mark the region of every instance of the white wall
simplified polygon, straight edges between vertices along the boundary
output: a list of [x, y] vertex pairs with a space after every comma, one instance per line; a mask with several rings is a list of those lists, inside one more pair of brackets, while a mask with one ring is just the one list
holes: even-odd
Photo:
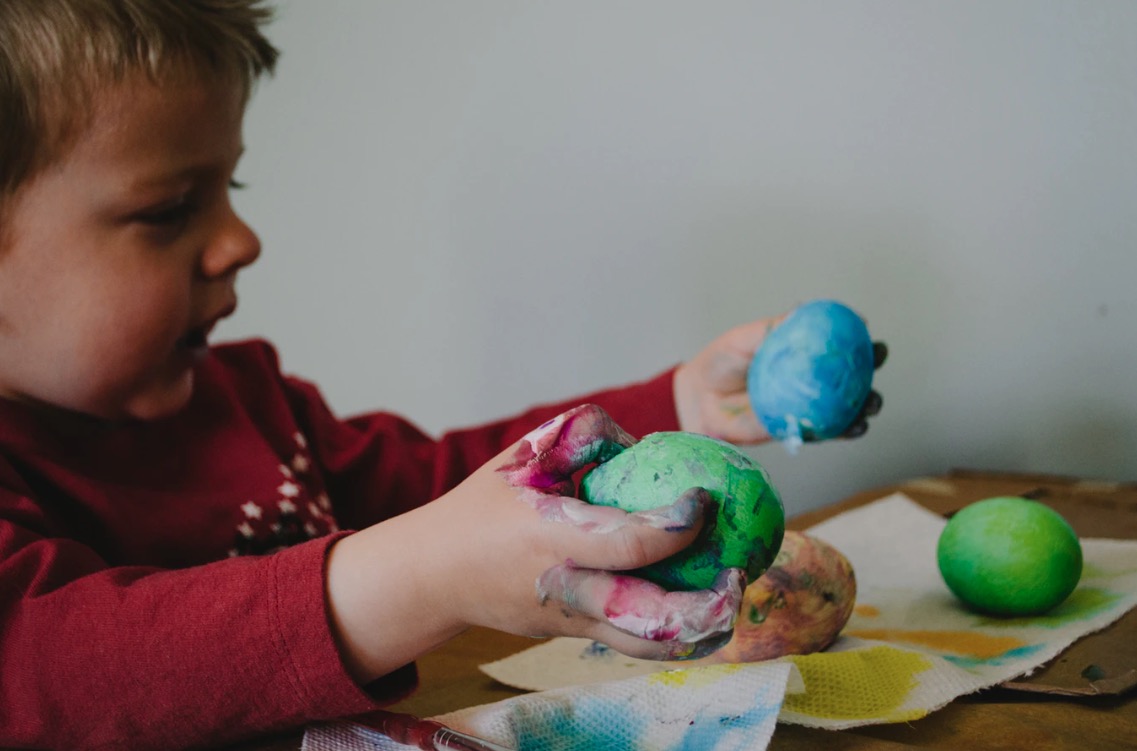
[[332, 405], [343, 414], [381, 407], [404, 414], [432, 432], [503, 416], [525, 406], [647, 376], [690, 355], [723, 329], [815, 297], [837, 297], [857, 308], [893, 353], [876, 380], [887, 406], [864, 439], [810, 447], [793, 457], [774, 444], [752, 452], [770, 471], [792, 514], [867, 488], [957, 466], [1066, 473], [1104, 479], [1137, 480], [1137, 3], [1054, 0], [907, 2], [800, 2], [637, 0], [294, 0], [283, 3], [270, 35], [285, 52], [276, 77], [260, 85], [249, 111], [239, 207], [262, 234], [266, 253], [241, 281], [242, 311], [221, 332], [224, 338], [265, 335], [279, 346], [285, 368], [319, 382]]

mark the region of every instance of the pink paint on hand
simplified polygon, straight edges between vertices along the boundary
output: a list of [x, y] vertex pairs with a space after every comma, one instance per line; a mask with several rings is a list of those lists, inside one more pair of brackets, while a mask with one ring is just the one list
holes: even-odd
[[701, 512], [687, 503], [630, 516], [614, 509], [598, 507], [576, 499], [572, 475], [593, 463], [605, 461], [635, 442], [629, 434], [617, 425], [603, 409], [595, 405], [583, 405], [561, 414], [527, 434], [520, 440], [510, 461], [498, 468], [509, 485], [520, 488], [520, 498], [536, 509], [544, 519], [566, 523], [591, 531], [613, 532], [630, 523], [641, 524], [666, 529], [685, 530], [694, 525]]
[[740, 569], [727, 569], [720, 573], [711, 589], [688, 592], [669, 592], [647, 581], [629, 576], [614, 576], [614, 586], [604, 604], [604, 616], [617, 628], [656, 641], [700, 642], [717, 634], [730, 633], [734, 625], [745, 584], [745, 577]]
[[538, 580], [538, 590], [542, 603], [553, 600], [585, 615], [602, 618], [617, 628], [636, 637], [666, 644], [670, 647], [669, 660], [700, 657], [717, 649], [729, 640], [745, 586], [745, 576], [741, 569], [726, 569], [720, 573], [711, 589], [686, 592], [669, 592], [654, 584], [636, 577], [574, 567], [570, 564], [563, 564], [547, 570]]
[[[593, 505], [574, 497], [573, 474], [593, 463], [606, 461], [636, 442], [597, 405], [583, 405], [558, 416], [521, 438], [511, 459], [498, 469], [523, 501], [537, 510], [542, 519], [568, 524], [588, 532], [612, 533], [632, 525], [678, 532], [693, 529], [713, 503], [708, 493], [700, 487], [685, 493], [672, 504], [630, 514], [613, 507]], [[540, 603], [559, 602], [568, 616], [573, 611], [608, 623], [630, 635], [666, 646], [667, 659], [699, 657], [720, 647], [729, 640], [745, 585], [745, 575], [739, 568], [722, 571], [710, 589], [690, 592], [669, 592], [645, 580], [601, 570], [584, 569], [567, 562], [547, 569], [537, 580], [536, 587]]]
[[509, 484], [516, 487], [527, 487], [565, 495], [573, 495], [572, 474], [591, 463], [603, 461], [618, 453], [635, 442], [631, 436], [616, 424], [606, 412], [598, 406], [589, 404], [578, 407], [561, 414], [529, 433], [520, 440], [511, 461], [498, 469], [504, 473]]

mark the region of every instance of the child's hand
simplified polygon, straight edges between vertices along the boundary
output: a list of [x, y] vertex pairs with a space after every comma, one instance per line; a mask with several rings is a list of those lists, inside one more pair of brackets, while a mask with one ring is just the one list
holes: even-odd
[[[543, 613], [518, 612], [518, 621], [533, 620], [528, 632], [540, 635], [571, 633], [602, 641], [626, 654], [655, 659], [698, 657], [720, 647], [730, 635], [746, 581], [741, 569], [722, 570], [711, 590], [671, 593], [642, 579], [609, 571], [637, 568], [677, 552], [694, 540], [713, 501], [705, 490], [693, 487], [667, 506], [629, 514], [613, 507], [595, 506], [574, 498], [573, 474], [592, 463], [606, 461], [634, 442], [601, 408], [587, 404], [559, 416], [529, 434], [505, 455], [510, 458], [495, 471], [516, 491], [516, 498], [539, 512], [540, 518], [557, 526], [544, 525], [540, 531], [551, 549], [553, 565], [541, 571], [536, 584]], [[522, 602], [523, 611], [531, 611], [529, 603]]]
[[695, 540], [711, 501], [705, 490], [695, 488], [656, 510], [631, 514], [610, 507], [594, 506], [574, 498], [573, 473], [611, 457], [634, 442], [600, 407], [588, 405], [571, 410], [543, 425], [434, 502], [346, 538], [334, 545], [328, 567], [328, 602], [347, 665], [360, 680], [367, 680], [402, 665], [473, 624], [529, 636], [568, 635], [595, 639], [631, 656], [653, 659], [675, 659], [705, 655], [728, 642], [746, 582], [741, 569], [725, 569], [711, 590], [671, 593], [636, 577], [614, 572], [637, 568], [677, 552]]
[[[679, 366], [674, 376], [674, 397], [681, 430], [705, 434], [737, 444], [754, 444], [769, 440], [770, 436], [754, 414], [747, 391], [747, 372], [755, 353], [769, 332], [785, 318], [785, 314], [777, 317], [759, 320], [733, 328], [715, 339], [691, 360]], [[861, 436], [868, 428], [868, 418], [878, 413], [882, 405], [881, 395], [873, 389], [860, 413], [843, 435], [846, 439]], [[874, 368], [880, 368], [887, 356], [887, 346], [882, 342], [873, 342]]]

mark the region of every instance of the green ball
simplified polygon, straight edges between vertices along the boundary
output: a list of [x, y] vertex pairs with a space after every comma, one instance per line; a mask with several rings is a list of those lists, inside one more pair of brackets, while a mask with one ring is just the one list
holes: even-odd
[[772, 563], [782, 542], [785, 518], [782, 502], [764, 469], [727, 442], [688, 432], [659, 432], [650, 434], [585, 475], [581, 483], [581, 498], [591, 503], [616, 507], [631, 513], [673, 503], [686, 489], [704, 487], [718, 505], [717, 515], [713, 522], [709, 517], [696, 542], [680, 552], [638, 570], [634, 573], [673, 591], [710, 588], [718, 572], [727, 567], [744, 568], [750, 582], [756, 580]]
[[1064, 601], [1075, 588], [1081, 576], [1083, 557], [1078, 536], [1062, 516], [1044, 504], [1019, 497], [994, 497], [968, 505], [952, 517], [940, 535], [937, 547], [937, 559], [940, 572], [949, 589], [970, 608], [983, 613], [1004, 616], [1026, 616], [1044, 613]]

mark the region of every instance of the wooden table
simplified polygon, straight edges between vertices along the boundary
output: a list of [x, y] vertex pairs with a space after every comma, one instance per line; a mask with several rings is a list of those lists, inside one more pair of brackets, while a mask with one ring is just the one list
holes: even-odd
[[[1072, 749], [1100, 750], [1137, 749], [1137, 692], [1128, 688], [1137, 685], [1137, 612], [1133, 610], [1103, 633], [1083, 639], [1027, 680], [964, 697], [922, 719], [911, 723], [869, 726], [836, 732], [779, 724], [770, 747], [776, 751], [823, 748], [844, 751], [923, 749], [1029, 750]], [[1025, 495], [1049, 504], [1065, 516], [1082, 537], [1137, 538], [1137, 484], [1108, 483], [1049, 476], [957, 470], [942, 476], [915, 479], [898, 485], [862, 492], [840, 503], [789, 519], [788, 528], [802, 530], [841, 512], [898, 491], [936, 512], [948, 514], [973, 501], [997, 495]], [[420, 687], [416, 694], [391, 708], [425, 717], [508, 698], [525, 693], [500, 684], [479, 671], [477, 665], [500, 659], [534, 645], [538, 641], [475, 627], [419, 661]], [[246, 751], [295, 751], [301, 743], [299, 734], [240, 747]], [[1081, 675], [1089, 664], [1119, 666], [1116, 673]], [[1066, 689], [1070, 695], [1046, 693]]]

